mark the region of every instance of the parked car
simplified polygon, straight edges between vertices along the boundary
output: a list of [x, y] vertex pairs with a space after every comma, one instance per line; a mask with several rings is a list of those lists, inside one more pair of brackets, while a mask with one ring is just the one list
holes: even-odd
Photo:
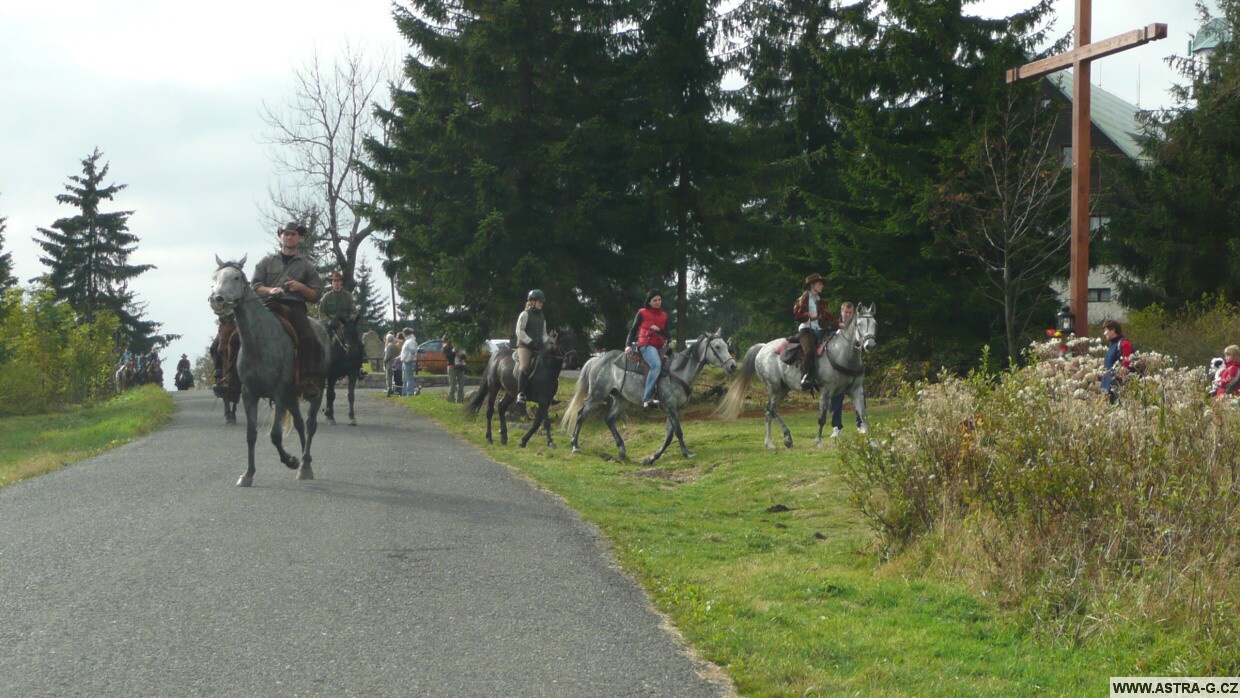
[[485, 342], [485, 348], [487, 352], [494, 353], [502, 349], [510, 347], [510, 343], [508, 339], [487, 339]]
[[443, 351], [444, 340], [440, 339], [434, 339], [423, 342], [418, 345], [417, 353], [418, 361], [418, 371], [426, 373], [446, 373], [447, 361]]

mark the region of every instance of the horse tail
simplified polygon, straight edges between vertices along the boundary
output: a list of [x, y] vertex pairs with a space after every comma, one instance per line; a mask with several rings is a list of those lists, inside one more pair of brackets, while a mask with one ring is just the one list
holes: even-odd
[[489, 362], [481, 377], [478, 388], [474, 391], [462, 407], [462, 413], [467, 416], [472, 418], [476, 417], [480, 409], [487, 398], [488, 393], [490, 392], [489, 381], [492, 371], [491, 361]]
[[561, 423], [562, 430], [571, 434], [576, 428], [578, 414], [585, 402], [589, 391], [589, 374], [586, 369], [593, 362], [592, 358], [581, 370], [573, 397], [565, 408]]
[[742, 411], [749, 385], [756, 374], [756, 358], [759, 352], [763, 348], [764, 344], [755, 344], [748, 349], [743, 359], [741, 369], [715, 411], [716, 416], [731, 420], [737, 419]]

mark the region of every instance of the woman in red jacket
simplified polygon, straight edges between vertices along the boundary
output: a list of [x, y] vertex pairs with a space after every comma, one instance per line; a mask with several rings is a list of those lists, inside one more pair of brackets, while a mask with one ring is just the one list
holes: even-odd
[[653, 396], [653, 390], [661, 370], [663, 350], [670, 335], [667, 330], [667, 314], [662, 309], [663, 296], [660, 292], [652, 290], [648, 294], [643, 308], [639, 309], [635, 316], [628, 335], [629, 351], [638, 351], [649, 366], [643, 399], [643, 407], [657, 406], [658, 402]]

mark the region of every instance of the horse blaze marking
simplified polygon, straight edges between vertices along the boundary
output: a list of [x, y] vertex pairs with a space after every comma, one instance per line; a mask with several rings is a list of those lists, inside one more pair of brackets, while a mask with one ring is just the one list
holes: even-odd
[[1075, 49], [1008, 70], [1006, 77], [1008, 83], [1042, 76], [1072, 66], [1074, 71], [1072, 143], [1073, 165], [1071, 192], [1071, 225], [1070, 300], [1078, 334], [1088, 329], [1089, 217], [1091, 144], [1090, 139], [1090, 69], [1090, 61], [1167, 37], [1167, 24], [1157, 23], [1091, 44], [1091, 0], [1076, 0], [1074, 37]]

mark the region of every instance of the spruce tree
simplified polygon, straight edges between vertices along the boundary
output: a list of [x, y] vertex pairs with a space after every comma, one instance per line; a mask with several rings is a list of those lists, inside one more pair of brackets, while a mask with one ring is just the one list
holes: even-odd
[[[16, 285], [16, 279], [12, 273], [13, 269], [12, 265], [11, 252], [3, 252], [0, 256], [0, 298], [3, 298], [6, 291]], [[5, 238], [4, 235], [7, 225], [7, 218], [0, 215], [0, 251], [3, 251]]]
[[1119, 187], [1108, 230], [1113, 231], [1102, 244], [1105, 257], [1130, 272], [1130, 277], [1117, 279], [1121, 297], [1128, 306], [1143, 307], [1157, 301], [1174, 310], [1209, 293], [1232, 303], [1240, 302], [1240, 223], [1240, 169], [1240, 0], [1219, 0], [1223, 39], [1208, 60], [1187, 58], [1174, 60], [1188, 82], [1175, 88], [1176, 105], [1169, 110], [1147, 114], [1142, 145], [1149, 162], [1129, 164], [1122, 171], [1123, 186]]
[[44, 278], [58, 300], [66, 301], [82, 322], [92, 322], [99, 310], [111, 310], [120, 319], [122, 332], [135, 349], [147, 349], [167, 342], [171, 338], [154, 336], [161, 324], [143, 319], [145, 304], [137, 302], [127, 282], [155, 266], [130, 264], [128, 258], [136, 249], [139, 238], [128, 230], [128, 219], [134, 211], [105, 212], [100, 208], [128, 185], [103, 184], [109, 169], [106, 163], [100, 166], [102, 154], [97, 148], [82, 163], [82, 175], [69, 176], [70, 183], [65, 186], [67, 193], [56, 196], [57, 202], [78, 209], [75, 215], [58, 219], [50, 227], [37, 229], [45, 238], [35, 240], [46, 254], [39, 259], [49, 269]]
[[427, 321], [466, 344], [509, 333], [530, 289], [541, 288], [548, 297], [548, 318], [554, 326], [567, 325], [580, 335], [609, 306], [629, 305], [643, 256], [628, 253], [652, 229], [627, 160], [633, 126], [632, 105], [623, 99], [630, 89], [617, 59], [626, 50], [617, 32], [620, 6], [588, 0], [475, 3], [446, 0], [418, 0], [396, 11], [397, 24], [413, 50], [405, 65], [410, 88], [394, 93], [393, 108], [379, 112], [387, 130], [388, 142], [367, 141], [374, 165], [364, 170], [373, 183], [378, 203], [372, 213], [379, 227], [391, 232], [390, 255], [397, 264], [401, 296]]
[[360, 314], [359, 328], [363, 332], [368, 329], [379, 329], [386, 326], [387, 303], [384, 299], [383, 289], [375, 283], [373, 270], [365, 258], [361, 258], [357, 266], [355, 288], [353, 292]]

